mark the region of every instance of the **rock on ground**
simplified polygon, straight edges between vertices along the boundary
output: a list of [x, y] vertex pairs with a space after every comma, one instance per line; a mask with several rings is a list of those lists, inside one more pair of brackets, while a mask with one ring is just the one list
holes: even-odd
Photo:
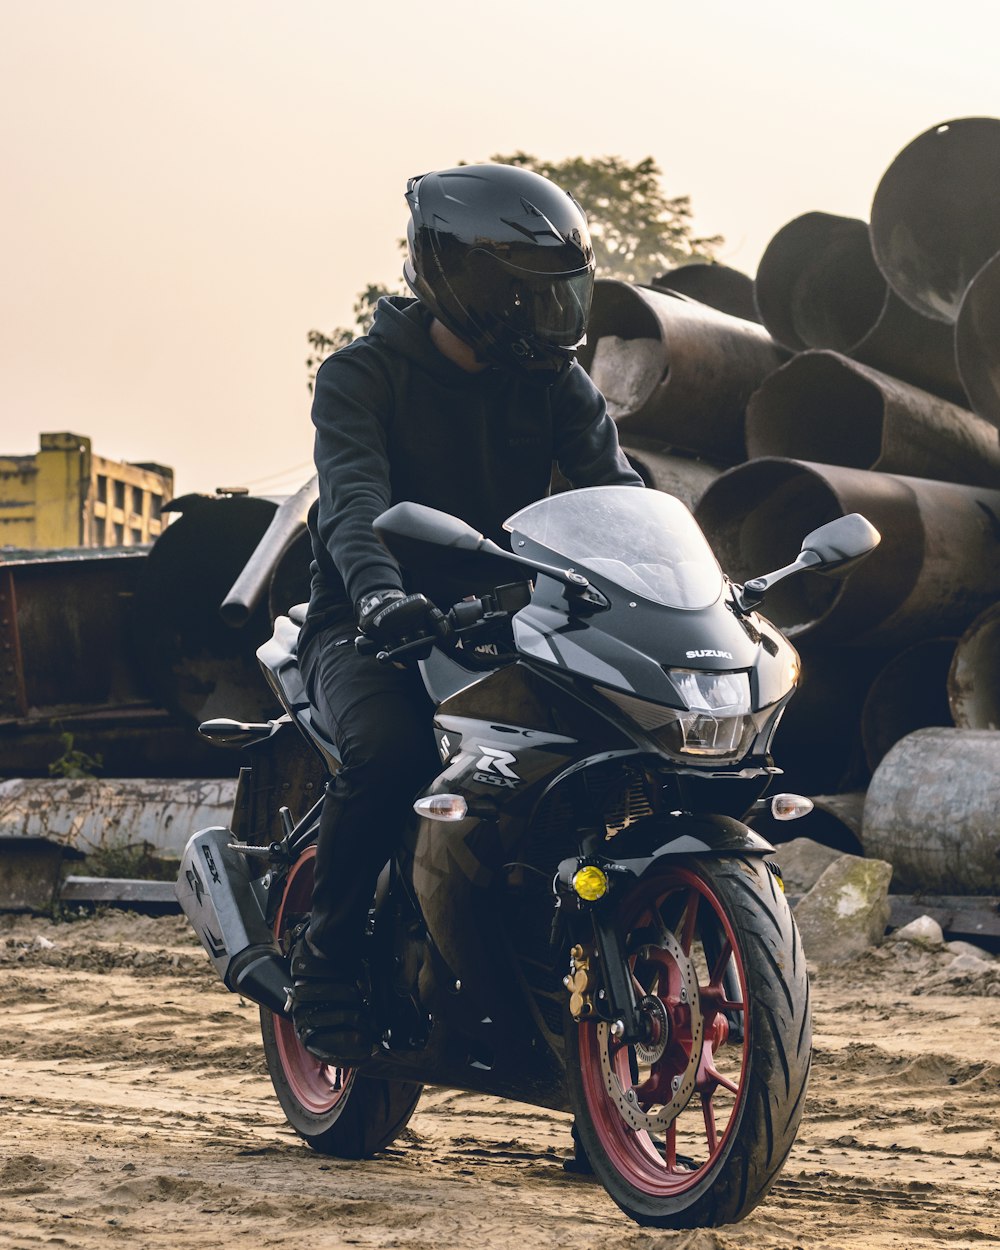
[[818, 963], [838, 963], [852, 958], [882, 941], [889, 918], [888, 886], [892, 875], [892, 866], [884, 861], [843, 854], [825, 869], [813, 887], [799, 902], [795, 910], [795, 917], [808, 959]]

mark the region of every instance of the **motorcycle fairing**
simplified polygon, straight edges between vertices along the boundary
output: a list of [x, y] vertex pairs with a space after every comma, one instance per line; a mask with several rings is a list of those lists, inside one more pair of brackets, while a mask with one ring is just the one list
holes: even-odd
[[681, 710], [686, 703], [668, 676], [670, 668], [689, 668], [713, 672], [748, 671], [754, 710], [762, 710], [790, 692], [798, 666], [797, 653], [767, 621], [755, 614], [748, 618], [736, 610], [728, 582], [724, 594], [709, 607], [697, 610], [671, 608], [647, 601], [593, 575], [591, 581], [610, 603], [603, 611], [574, 613], [560, 583], [540, 575], [531, 603], [514, 616], [514, 637], [520, 652], [534, 661]]

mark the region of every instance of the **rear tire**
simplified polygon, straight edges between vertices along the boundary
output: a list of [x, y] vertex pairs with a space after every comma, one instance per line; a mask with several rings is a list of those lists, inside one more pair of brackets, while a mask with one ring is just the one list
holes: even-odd
[[[336, 1067], [311, 1055], [296, 1037], [292, 1021], [261, 1007], [260, 1016], [262, 1040], [267, 1068], [277, 1097], [291, 1127], [314, 1151], [351, 1160], [367, 1158], [388, 1146], [406, 1126], [418, 1102], [423, 1086], [416, 1083], [364, 1077], [357, 1069]], [[308, 847], [290, 869], [274, 927], [280, 945], [283, 934], [309, 913], [316, 848]]]
[[617, 1044], [607, 1024], [591, 1020], [567, 1025], [567, 1078], [577, 1129], [597, 1176], [620, 1208], [640, 1224], [669, 1228], [714, 1226], [742, 1220], [766, 1195], [792, 1146], [803, 1110], [811, 1053], [809, 990], [802, 945], [779, 882], [761, 859], [720, 858], [710, 860], [663, 862], [625, 893], [618, 905], [617, 920], [642, 1009], [650, 1018], [651, 1038], [643, 1047]]

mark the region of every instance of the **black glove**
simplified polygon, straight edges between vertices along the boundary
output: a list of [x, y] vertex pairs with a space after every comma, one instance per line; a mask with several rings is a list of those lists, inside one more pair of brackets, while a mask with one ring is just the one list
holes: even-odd
[[444, 634], [444, 615], [422, 594], [408, 594], [399, 589], [388, 589], [365, 596], [357, 605], [358, 626], [362, 633], [388, 651], [407, 641], [424, 638], [431, 640]]

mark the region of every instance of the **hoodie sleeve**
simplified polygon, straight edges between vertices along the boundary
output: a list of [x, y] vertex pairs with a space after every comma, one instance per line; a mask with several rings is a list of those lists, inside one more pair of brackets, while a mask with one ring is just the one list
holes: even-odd
[[372, 521], [391, 504], [390, 471], [387, 450], [387, 433], [394, 403], [391, 382], [375, 351], [359, 344], [357, 348], [350, 346], [328, 358], [317, 372], [312, 413], [315, 430], [315, 460], [319, 482], [317, 533], [344, 582], [351, 603], [378, 589], [403, 587], [398, 565], [372, 531]]
[[603, 396], [584, 369], [576, 361], [553, 389], [552, 401], [555, 458], [560, 471], [574, 487], [621, 484], [644, 486], [641, 476], [633, 470], [619, 445], [617, 429], [609, 413]]

